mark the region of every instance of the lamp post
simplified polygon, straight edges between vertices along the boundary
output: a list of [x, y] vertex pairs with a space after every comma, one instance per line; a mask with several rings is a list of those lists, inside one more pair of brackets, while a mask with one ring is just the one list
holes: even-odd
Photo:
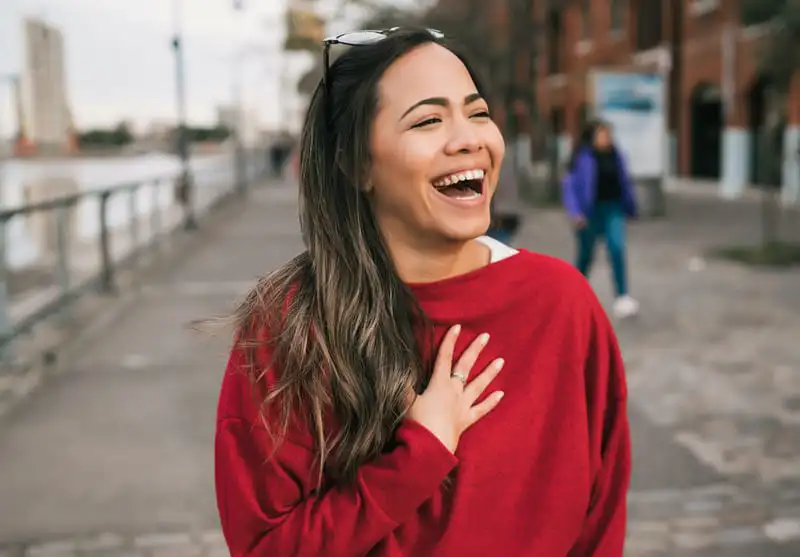
[[[0, 334], [5, 335], [10, 332], [12, 325], [9, 315], [9, 304], [7, 282], [7, 231], [6, 222], [0, 222]], [[15, 74], [0, 74], [0, 85], [10, 84], [13, 94], [19, 95], [19, 76]], [[3, 174], [5, 170], [6, 152], [6, 145], [0, 146], [0, 188], [2, 188]], [[9, 347], [7, 346], [0, 350], [0, 362], [5, 363], [12, 361], [13, 356]], [[10, 149], [13, 145], [13, 134], [12, 141], [8, 146]], [[0, 130], [2, 130], [2, 124], [0, 121]], [[0, 110], [0, 116], [2, 116], [2, 110]]]
[[186, 102], [185, 79], [184, 56], [182, 30], [182, 16], [183, 0], [173, 0], [174, 20], [174, 35], [171, 43], [175, 59], [175, 76], [177, 117], [176, 140], [178, 153], [181, 165], [181, 170], [178, 187], [179, 199], [183, 207], [184, 215], [184, 229], [189, 230], [197, 229], [197, 223], [194, 212], [194, 185], [190, 165], [189, 142], [186, 120]]
[[[19, 95], [20, 81], [20, 76], [17, 74], [0, 74], [0, 86], [8, 85], [11, 92], [11, 100], [13, 105], [18, 106], [20, 101], [18, 97], [15, 100], [14, 96]], [[0, 148], [0, 187], [2, 186], [3, 170], [4, 163], [13, 149], [14, 135], [13, 132], [8, 145], [2, 145]], [[3, 127], [2, 120], [2, 111], [0, 108], [0, 133]], [[22, 122], [18, 122], [18, 129], [22, 128]], [[5, 152], [8, 147], [9, 153]]]
[[[246, 54], [246, 47], [241, 47], [240, 51], [236, 52], [232, 66], [233, 73], [232, 84], [232, 98], [234, 118], [234, 125], [232, 130], [234, 150], [233, 156], [235, 189], [241, 194], [245, 192], [247, 185], [247, 176], [244, 149], [244, 142], [242, 129], [244, 120], [243, 99], [243, 65]], [[240, 0], [234, 0], [233, 8], [242, 20], [244, 10], [244, 2]], [[238, 25], [243, 28], [241, 20]]]

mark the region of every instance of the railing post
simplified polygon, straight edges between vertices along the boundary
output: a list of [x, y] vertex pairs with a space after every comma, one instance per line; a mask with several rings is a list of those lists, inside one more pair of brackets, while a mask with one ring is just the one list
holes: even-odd
[[10, 314], [10, 307], [8, 289], [8, 268], [7, 253], [9, 220], [5, 218], [0, 219], [0, 335], [3, 339], [3, 343], [0, 347], [0, 362], [5, 363], [9, 362], [13, 359], [12, 346], [4, 341], [9, 338], [12, 330], [12, 324]]
[[237, 138], [234, 153], [234, 190], [241, 195], [246, 191], [248, 183], [247, 170], [244, 150], [240, 140]]
[[100, 291], [107, 294], [114, 293], [116, 289], [114, 281], [114, 265], [111, 252], [110, 237], [110, 232], [108, 222], [108, 203], [111, 194], [108, 190], [101, 193], [99, 206], [100, 240], [101, 271], [100, 276]]
[[[72, 205], [61, 205], [56, 210], [56, 234], [57, 256], [56, 277], [60, 290], [60, 294], [63, 300], [68, 295], [71, 285], [71, 279], [69, 259], [69, 252], [70, 236], [69, 232], [70, 216]], [[66, 306], [59, 311], [60, 317], [64, 322], [68, 319], [69, 313]]]
[[153, 182], [152, 203], [150, 218], [150, 227], [151, 231], [150, 235], [151, 249], [158, 252], [161, 232], [161, 210], [160, 203], [161, 179], [157, 179]]
[[140, 244], [140, 233], [138, 209], [138, 201], [137, 196], [139, 192], [140, 184], [136, 184], [130, 191], [129, 204], [129, 226], [131, 247], [130, 252], [131, 261], [134, 262], [138, 259]]

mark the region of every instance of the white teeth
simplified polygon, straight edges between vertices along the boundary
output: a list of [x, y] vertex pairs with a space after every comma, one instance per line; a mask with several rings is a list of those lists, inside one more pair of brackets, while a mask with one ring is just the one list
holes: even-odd
[[443, 187], [450, 186], [459, 182], [467, 180], [483, 179], [485, 172], [479, 169], [471, 170], [456, 174], [451, 175], [441, 179], [433, 183], [434, 187]]

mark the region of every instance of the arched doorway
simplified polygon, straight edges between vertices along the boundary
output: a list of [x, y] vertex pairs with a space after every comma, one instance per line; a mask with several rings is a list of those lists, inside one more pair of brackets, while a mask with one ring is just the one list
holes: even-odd
[[782, 159], [785, 122], [769, 122], [769, 81], [762, 76], [756, 79], [748, 92], [748, 110], [749, 130], [752, 138], [750, 152], [750, 183], [755, 184], [779, 187], [782, 180]]
[[691, 127], [690, 156], [691, 165], [690, 174], [694, 177], [711, 180], [719, 180], [721, 175], [721, 145], [724, 122], [722, 99], [720, 89], [717, 85], [701, 84], [694, 88], [691, 96], [690, 107]]

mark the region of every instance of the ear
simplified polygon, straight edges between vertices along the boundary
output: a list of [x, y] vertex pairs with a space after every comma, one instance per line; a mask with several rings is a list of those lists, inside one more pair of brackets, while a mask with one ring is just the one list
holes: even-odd
[[368, 168], [364, 173], [362, 191], [366, 193], [371, 193], [374, 188], [374, 184], [372, 176], [371, 168]]

